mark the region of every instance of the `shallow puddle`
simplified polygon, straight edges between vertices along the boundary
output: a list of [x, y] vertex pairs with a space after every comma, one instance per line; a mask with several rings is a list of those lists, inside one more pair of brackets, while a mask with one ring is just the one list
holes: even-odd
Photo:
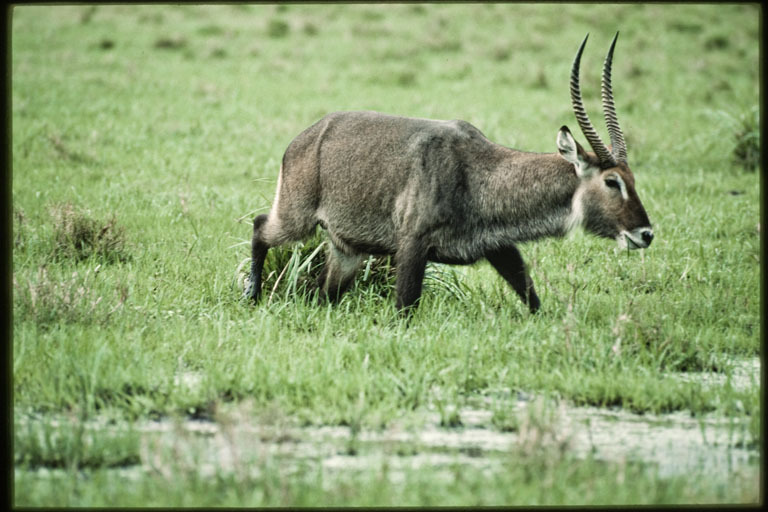
[[737, 390], [743, 390], [760, 386], [761, 366], [761, 362], [759, 358], [747, 358], [734, 361], [731, 368], [730, 376], [724, 372], [682, 372], [673, 375], [682, 381], [691, 382], [699, 382], [706, 386], [721, 386], [726, 385], [729, 380], [732, 387]]
[[[554, 448], [581, 458], [589, 456], [606, 461], [640, 461], [654, 465], [661, 477], [705, 474], [723, 482], [738, 471], [756, 475], [759, 468], [759, 450], [755, 447], [747, 448], [744, 440], [749, 438], [746, 423], [710, 416], [694, 419], [687, 413], [641, 415], [619, 410], [564, 405], [543, 407], [541, 402], [522, 395], [506, 403], [506, 413], [517, 422], [505, 432], [494, 426], [490, 403], [482, 403], [457, 411], [462, 426], [455, 428], [441, 427], [438, 412], [422, 412], [391, 422], [386, 429], [355, 432], [350, 428], [337, 426], [297, 427], [284, 423], [258, 424], [248, 406], [225, 413], [216, 421], [145, 421], [130, 426], [141, 438], [140, 465], [117, 470], [129, 478], [144, 472], [168, 473], [179, 467], [193, 468], [203, 476], [222, 472], [258, 473], [266, 461], [273, 461], [281, 472], [291, 473], [301, 467], [322, 467], [326, 472], [363, 471], [387, 467], [387, 477], [396, 482], [423, 466], [449, 474], [458, 465], [491, 472], [502, 466], [506, 456], [524, 451]], [[732, 386], [759, 386], [760, 360], [750, 360], [732, 372]], [[96, 421], [87, 423], [86, 429], [96, 436], [127, 429]], [[17, 418], [17, 426], [42, 421], [54, 429], [71, 419]], [[55, 475], [57, 470], [41, 470], [39, 476]], [[706, 379], [722, 384], [719, 376], [706, 375]], [[195, 378], [185, 377], [187, 384], [196, 385]]]

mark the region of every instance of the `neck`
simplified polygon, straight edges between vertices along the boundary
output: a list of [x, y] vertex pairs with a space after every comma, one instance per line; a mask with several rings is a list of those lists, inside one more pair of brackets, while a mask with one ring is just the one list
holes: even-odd
[[479, 173], [481, 194], [480, 209], [484, 218], [494, 224], [501, 224], [515, 241], [527, 241], [547, 237], [564, 235], [581, 221], [579, 213], [573, 209], [573, 200], [580, 182], [571, 164], [564, 160], [559, 154], [529, 153], [504, 148], [502, 156], [488, 172]]

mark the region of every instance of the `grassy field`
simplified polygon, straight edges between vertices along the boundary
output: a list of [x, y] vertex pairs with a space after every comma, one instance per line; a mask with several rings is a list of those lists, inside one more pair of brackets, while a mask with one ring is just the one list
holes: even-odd
[[[256, 459], [261, 472], [205, 476], [186, 466], [124, 478], [114, 472], [147, 463], [140, 435], [130, 426], [166, 418], [203, 420], [221, 425], [237, 411], [248, 410], [248, 421], [309, 427], [348, 426], [352, 432], [381, 430], [425, 411], [438, 412], [445, 429], [460, 428], [463, 407], [490, 402], [496, 430], [517, 429], [508, 397], [522, 393], [562, 402], [652, 414], [680, 411], [729, 419], [747, 426], [737, 443], [757, 450], [760, 445], [760, 383], [743, 389], [729, 384], [736, 362], [760, 355], [759, 9], [756, 5], [374, 4], [264, 6], [23, 6], [12, 10], [13, 373], [15, 502], [16, 506], [397, 505], [716, 503], [757, 502], [756, 476], [735, 473], [726, 485], [710, 485], [705, 475], [662, 478], [649, 465], [576, 458], [543, 445], [504, 454], [501, 470], [412, 471], [404, 481], [388, 479], [386, 466], [338, 479], [310, 461], [285, 478], [278, 459]], [[392, 269], [378, 260], [361, 269], [355, 286], [336, 307], [313, 304], [302, 292], [303, 277], [318, 267], [317, 238], [291, 256], [290, 249], [271, 251], [264, 302], [255, 307], [241, 300], [253, 217], [269, 210], [283, 151], [295, 135], [330, 111], [367, 109], [408, 116], [468, 120], [500, 145], [554, 153], [557, 128], [566, 123], [584, 145], [568, 102], [568, 72], [579, 42], [591, 33], [582, 63], [582, 90], [592, 119], [607, 141], [600, 114], [599, 73], [614, 31], [620, 30], [613, 71], [614, 92], [637, 187], [657, 236], [648, 251], [620, 252], [614, 243], [583, 234], [520, 246], [542, 300], [542, 312], [533, 317], [486, 262], [470, 267], [430, 266], [420, 307], [408, 327], [395, 314]], [[85, 426], [97, 420], [122, 427], [113, 437], [90, 437]], [[716, 372], [726, 376], [723, 385], [709, 386], [680, 375]]]

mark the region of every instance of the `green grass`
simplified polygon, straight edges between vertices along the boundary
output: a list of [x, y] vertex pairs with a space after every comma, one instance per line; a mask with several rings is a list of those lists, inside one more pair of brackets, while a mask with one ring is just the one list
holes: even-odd
[[89, 474], [87, 486], [76, 476], [69, 477], [17, 475], [16, 493], [25, 497], [24, 504], [59, 503], [66, 506], [84, 503], [94, 506], [162, 507], [170, 502], [182, 507], [240, 506], [257, 503], [263, 506], [293, 506], [316, 507], [319, 502], [327, 506], [460, 506], [470, 502], [479, 506], [501, 506], [518, 503], [540, 506], [563, 504], [624, 505], [696, 503], [707, 504], [736, 499], [751, 499], [749, 490], [742, 487], [734, 489], [691, 483], [680, 477], [669, 479], [648, 476], [644, 468], [635, 464], [608, 464], [592, 460], [557, 459], [556, 463], [542, 459], [510, 454], [500, 471], [488, 475], [480, 470], [455, 467], [439, 472], [405, 469], [402, 483], [391, 484], [388, 477], [394, 472], [381, 462], [366, 471], [356, 472], [341, 479], [326, 476], [322, 471], [302, 466], [287, 478], [279, 478], [279, 462], [262, 462], [265, 476], [245, 477], [225, 475], [214, 478], [203, 478], [191, 471], [177, 470], [180, 477], [170, 479], [161, 475], [151, 478], [118, 478], [107, 470], [96, 470]]
[[[180, 416], [215, 420], [215, 407], [251, 399], [258, 408], [274, 408], [300, 424], [380, 428], [415, 411], [439, 406], [446, 428], [460, 420], [454, 412], [477, 396], [520, 391], [585, 404], [656, 413], [674, 411], [727, 416], [749, 422], [750, 443], [759, 443], [760, 392], [678, 380], [679, 372], [718, 371], [730, 376], [734, 361], [759, 355], [760, 210], [759, 206], [758, 9], [755, 5], [426, 5], [24, 6], [13, 9], [12, 35], [13, 267], [13, 381], [15, 417], [68, 414], [80, 421], [107, 416], [121, 422]], [[292, 256], [291, 248], [271, 251], [265, 271], [264, 301], [256, 308], [241, 300], [253, 216], [269, 209], [284, 148], [299, 132], [331, 110], [369, 109], [410, 116], [468, 120], [496, 142], [525, 150], [554, 152], [556, 130], [565, 123], [575, 130], [566, 84], [571, 61], [584, 34], [591, 33], [582, 63], [584, 101], [600, 132], [599, 75], [604, 53], [615, 30], [621, 31], [614, 61], [614, 93], [638, 189], [657, 236], [647, 252], [621, 252], [610, 242], [579, 233], [564, 240], [545, 240], [521, 246], [543, 304], [540, 314], [533, 317], [489, 265], [429, 267], [422, 303], [408, 326], [395, 314], [391, 267], [383, 260], [362, 268], [354, 287], [337, 306], [317, 305], [304, 294], [323, 254], [306, 262], [323, 238], [312, 239]], [[257, 481], [227, 476], [209, 481], [185, 472], [168, 493], [169, 481], [144, 476], [136, 488], [111, 481], [106, 467], [135, 460], [134, 440], [80, 443], [77, 427], [44, 446], [16, 425], [16, 503], [33, 505], [148, 504], [175, 506], [207, 504], [393, 504], [392, 488], [382, 483], [383, 468], [320, 488], [313, 469], [279, 483], [276, 469]], [[610, 479], [618, 469], [610, 464], [566, 459], [542, 468], [547, 454], [539, 455], [487, 480], [479, 473], [442, 480], [428, 471], [417, 471], [400, 490], [408, 504], [471, 504], [482, 486], [489, 504], [650, 503], [739, 501], [751, 495], [741, 479], [732, 492], [712, 490], [692, 479], [658, 479], [641, 468], [627, 467], [626, 489]], [[69, 468], [63, 485], [22, 470], [40, 466]], [[175, 377], [190, 371], [203, 377], [204, 386], [188, 387]], [[500, 430], [515, 428], [500, 406], [494, 425]], [[92, 479], [81, 482], [75, 469], [85, 460]]]

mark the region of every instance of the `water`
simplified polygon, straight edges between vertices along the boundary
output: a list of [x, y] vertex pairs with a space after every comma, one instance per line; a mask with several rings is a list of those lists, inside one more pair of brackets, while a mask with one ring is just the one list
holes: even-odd
[[[355, 432], [348, 426], [299, 427], [290, 425], [288, 420], [261, 424], [246, 406], [216, 421], [143, 421], [131, 426], [141, 435], [140, 465], [116, 470], [128, 477], [145, 472], [168, 473], [172, 464], [193, 467], [204, 476], [223, 472], [258, 473], [265, 460], [280, 461], [280, 470], [290, 474], [303, 464], [320, 465], [326, 472], [362, 471], [387, 465], [388, 477], [395, 481], [404, 478], [407, 471], [426, 466], [437, 475], [460, 464], [491, 473], [502, 466], [505, 455], [515, 451], [553, 448], [580, 458], [590, 457], [608, 461], [640, 461], [654, 465], [661, 477], [703, 473], [725, 483], [730, 475], [742, 471], [758, 472], [759, 450], [748, 445], [749, 434], [745, 423], [733, 419], [711, 416], [695, 418], [684, 412], [656, 415], [640, 415], [622, 410], [544, 403], [537, 399], [521, 395], [507, 404], [507, 413], [518, 420], [513, 431], [501, 431], [493, 426], [490, 403], [479, 403], [458, 411], [462, 426], [455, 428], [440, 427], [440, 414], [434, 411], [422, 412], [391, 422], [385, 430]], [[732, 374], [731, 386], [744, 387], [759, 385], [760, 362], [756, 359], [743, 362]], [[698, 374], [681, 374], [680, 379], [699, 379], [707, 385], [723, 385], [724, 375], [706, 373]], [[99, 435], [124, 428], [96, 420], [85, 427]], [[40, 418], [52, 426], [73, 420], [63, 417], [56, 420]], [[201, 381], [193, 376], [182, 376], [190, 386]], [[41, 470], [38, 476], [55, 475], [59, 470]], [[35, 420], [28, 417], [17, 420], [21, 424]]]

